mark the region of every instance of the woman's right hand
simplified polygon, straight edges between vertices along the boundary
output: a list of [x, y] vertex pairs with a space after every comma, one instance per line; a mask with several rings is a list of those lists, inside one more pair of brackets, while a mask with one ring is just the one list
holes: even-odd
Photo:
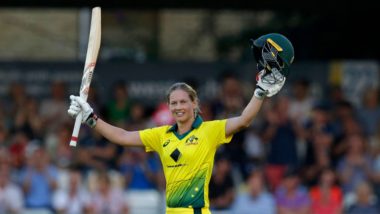
[[76, 118], [78, 114], [82, 112], [82, 123], [85, 123], [86, 121], [90, 116], [93, 112], [93, 110], [89, 104], [82, 98], [79, 96], [77, 96], [71, 95], [70, 98], [71, 99], [71, 103], [69, 109], [68, 108], [68, 113], [72, 118]]

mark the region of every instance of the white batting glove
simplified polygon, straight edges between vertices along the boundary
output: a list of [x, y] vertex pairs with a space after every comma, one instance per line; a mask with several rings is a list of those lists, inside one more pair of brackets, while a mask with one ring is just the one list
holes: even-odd
[[268, 74], [266, 70], [264, 69], [258, 73], [256, 77], [257, 85], [256, 83], [256, 88], [254, 92], [254, 96], [259, 99], [263, 99], [266, 97], [271, 97], [278, 93], [282, 88], [285, 83], [286, 79], [278, 70], [274, 69], [271, 74]]
[[70, 106], [68, 110], [68, 113], [71, 117], [76, 118], [79, 113], [82, 113], [82, 123], [85, 123], [89, 117], [90, 117], [93, 112], [93, 110], [89, 104], [82, 98], [78, 96], [71, 95], [70, 98], [71, 102]]

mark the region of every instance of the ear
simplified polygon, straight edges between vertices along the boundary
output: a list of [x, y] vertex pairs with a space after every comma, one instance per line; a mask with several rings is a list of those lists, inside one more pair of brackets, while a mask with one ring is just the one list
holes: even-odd
[[192, 101], [193, 107], [194, 109], [197, 108], [198, 104], [198, 102], [199, 101], [196, 100]]

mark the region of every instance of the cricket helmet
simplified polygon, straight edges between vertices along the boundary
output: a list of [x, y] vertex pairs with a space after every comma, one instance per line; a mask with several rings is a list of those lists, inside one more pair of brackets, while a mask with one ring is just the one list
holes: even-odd
[[287, 77], [290, 71], [289, 68], [292, 63], [294, 59], [294, 49], [292, 44], [284, 35], [276, 33], [271, 33], [269, 34], [263, 35], [256, 39], [250, 39], [251, 48], [255, 59], [257, 61], [259, 70], [265, 69], [270, 72], [273, 72], [273, 69], [277, 69], [283, 76]]

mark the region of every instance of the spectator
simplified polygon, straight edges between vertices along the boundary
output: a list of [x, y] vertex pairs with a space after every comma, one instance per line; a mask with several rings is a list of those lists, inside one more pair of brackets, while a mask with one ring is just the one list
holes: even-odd
[[317, 184], [318, 176], [322, 169], [328, 167], [332, 165], [330, 155], [332, 152], [332, 146], [335, 135], [334, 131], [333, 126], [330, 119], [330, 108], [324, 103], [319, 103], [314, 105], [310, 119], [306, 123], [304, 129], [304, 136], [306, 140], [306, 156], [304, 165], [306, 169], [304, 170], [306, 174], [305, 175], [306, 183], [308, 186]]
[[314, 156], [313, 151], [315, 146], [314, 141], [319, 137], [324, 137], [327, 144], [327, 148], [329, 148], [335, 136], [333, 125], [332, 126], [330, 115], [330, 108], [327, 104], [323, 103], [319, 103], [314, 105], [312, 110], [310, 119], [305, 123], [304, 128], [306, 132], [305, 136], [307, 141], [307, 154], [306, 163], [311, 163]]
[[353, 135], [347, 136], [345, 143], [348, 145], [348, 149], [345, 155], [339, 162], [337, 168], [338, 173], [344, 192], [348, 193], [354, 190], [358, 184], [368, 180], [372, 178], [373, 173], [372, 172], [372, 160], [366, 150], [365, 139], [361, 135], [355, 134], [357, 135]]
[[205, 121], [209, 121], [214, 119], [215, 118], [214, 113], [212, 109], [212, 103], [210, 101], [206, 101], [206, 99], [204, 102], [200, 103], [200, 113], [204, 119]]
[[302, 214], [306, 214], [310, 213], [310, 199], [307, 190], [300, 185], [300, 179], [297, 171], [293, 168], [288, 168], [284, 175], [284, 178], [282, 184], [277, 190], [275, 194], [277, 207], [278, 211], [278, 214], [289, 214], [293, 213]]
[[89, 212], [93, 214], [119, 214], [124, 213], [124, 214], [128, 213], [128, 207], [126, 202], [124, 198], [123, 192], [119, 189], [112, 186], [110, 178], [106, 171], [102, 171], [97, 174], [96, 181], [96, 188], [94, 192], [90, 196], [90, 203], [89, 207], [90, 211]]
[[12, 132], [22, 131], [23, 132], [31, 139], [41, 139], [42, 135], [42, 121], [39, 112], [39, 106], [37, 100], [31, 97], [29, 97], [25, 102], [23, 107], [18, 109], [18, 110], [15, 115], [14, 122], [12, 129]]
[[214, 114], [217, 119], [235, 116], [243, 110], [245, 102], [243, 92], [242, 83], [235, 74], [231, 71], [226, 71], [228, 72], [224, 72], [221, 78], [221, 88], [219, 96], [217, 100], [213, 104], [213, 108]]
[[328, 106], [336, 106], [343, 102], [348, 102], [347, 99], [347, 97], [345, 95], [345, 91], [343, 90], [343, 86], [341, 86], [338, 84], [334, 84], [327, 86], [327, 91], [326, 89], [325, 94], [327, 98], [325, 101], [330, 105]]
[[231, 162], [223, 155], [217, 155], [214, 169], [213, 174], [211, 178], [209, 186], [209, 190], [210, 206], [211, 210], [225, 211], [230, 209], [233, 201], [235, 192], [234, 187], [234, 183], [232, 177], [231, 166]]
[[[21, 188], [10, 180], [10, 166], [8, 162], [5, 162], [1, 161], [0, 164], [0, 214], [10, 214], [8, 213], [17, 214], [22, 213], [24, 204], [24, 200]], [[5, 158], [7, 159], [10, 157], [2, 157], [1, 159]], [[1, 154], [2, 156], [7, 154]]]
[[106, 116], [111, 123], [118, 126], [125, 127], [127, 120], [129, 120], [131, 111], [131, 100], [129, 99], [128, 88], [125, 82], [123, 81], [119, 81], [114, 84], [112, 88], [112, 93], [113, 97], [112, 100], [110, 100], [106, 106]]
[[29, 145], [31, 141], [26, 134], [20, 131], [11, 135], [11, 140], [10, 144], [8, 148], [11, 155], [11, 163], [12, 167], [16, 170], [21, 170], [26, 164], [26, 156], [25, 158], [26, 150], [27, 146]]
[[173, 115], [172, 115], [168, 106], [165, 102], [160, 102], [153, 111], [150, 123], [152, 123], [147, 126], [154, 126], [171, 125], [175, 123], [175, 121]]
[[373, 180], [374, 191], [377, 197], [380, 198], [380, 127], [379, 127], [376, 135], [373, 139], [372, 137], [372, 141], [370, 145], [370, 151], [374, 159], [373, 166]]
[[349, 136], [355, 135], [364, 136], [363, 133], [362, 128], [358, 122], [354, 117], [349, 117], [344, 120], [343, 125], [343, 130], [342, 135], [338, 138], [333, 147], [333, 158], [335, 165], [338, 164], [339, 160], [342, 159], [348, 149], [349, 145], [346, 141]]
[[331, 115], [332, 117], [332, 122], [333, 128], [337, 138], [341, 138], [344, 134], [344, 125], [345, 121], [350, 120], [353, 118], [355, 119], [357, 117], [355, 113], [354, 109], [351, 103], [345, 100], [338, 102], [333, 106], [332, 105], [332, 110], [333, 110]]
[[[217, 100], [212, 103], [213, 114], [216, 119], [226, 118], [238, 116], [243, 109], [246, 102], [243, 91], [243, 83], [238, 77], [234, 71], [226, 71], [222, 73], [220, 84], [221, 84], [221, 88], [220, 93]], [[221, 146], [220, 149], [222, 151], [227, 155], [228, 155], [232, 164], [238, 166], [239, 171], [245, 178], [247, 175], [245, 165], [247, 161], [247, 155], [244, 146], [246, 128], [234, 134], [234, 135], [230, 143]]]
[[315, 186], [318, 182], [319, 176], [324, 169], [327, 168], [332, 167], [331, 152], [331, 148], [332, 140], [331, 135], [324, 133], [317, 133], [319, 134], [314, 134], [312, 144], [313, 149], [311, 150], [309, 155], [314, 157], [309, 158], [309, 160], [313, 160], [311, 162], [304, 164], [303, 168], [304, 173], [303, 177], [304, 181], [307, 186]]
[[147, 153], [141, 148], [125, 148], [123, 155], [121, 156], [120, 165], [120, 169], [121, 173], [125, 176], [126, 184], [126, 188], [131, 189], [141, 189], [139, 190], [153, 189], [158, 187], [158, 182], [157, 184], [159, 173], [160, 167], [160, 163], [155, 154]]
[[[6, 102], [4, 102], [4, 110], [7, 115], [6, 119], [10, 118], [14, 119], [16, 115], [18, 111], [19, 111], [25, 107], [28, 99], [28, 96], [26, 92], [24, 84], [22, 84], [18, 82], [12, 82], [9, 88], [8, 96], [6, 100]], [[9, 123], [13, 123], [10, 121], [6, 121], [8, 126], [13, 126]]]
[[267, 143], [268, 148], [266, 172], [266, 175], [268, 178], [270, 189], [274, 190], [279, 184], [281, 180], [282, 175], [285, 170], [287, 166], [295, 166], [299, 164], [298, 160], [297, 151], [297, 130], [296, 126], [293, 121], [291, 121], [288, 115], [283, 112], [288, 112], [289, 104], [289, 99], [286, 97], [278, 97], [274, 104], [273, 108], [266, 112], [266, 117], [264, 122], [261, 136], [264, 143]]
[[333, 170], [329, 168], [325, 168], [320, 175], [319, 184], [315, 186], [310, 189], [311, 207], [312, 213], [317, 214], [338, 214], [342, 213], [342, 206], [343, 196], [341, 188], [336, 184], [336, 178], [335, 174]]
[[55, 192], [53, 198], [53, 207], [55, 211], [59, 214], [75, 214], [86, 213], [89, 208], [89, 194], [84, 187], [82, 180], [81, 172], [75, 168], [71, 168], [69, 174], [69, 183], [67, 189], [62, 187]]
[[274, 198], [271, 193], [266, 191], [265, 186], [264, 176], [262, 171], [258, 170], [253, 170], [247, 180], [247, 193], [239, 193], [234, 203], [232, 208], [231, 213], [236, 214], [250, 214], [256, 211], [261, 214], [276, 214], [276, 206]]
[[296, 121], [298, 125], [303, 125], [308, 119], [311, 115], [312, 109], [314, 102], [314, 100], [310, 92], [310, 83], [308, 80], [304, 79], [297, 79], [292, 86], [293, 91], [293, 95], [291, 100], [290, 101], [289, 112], [288, 112], [291, 119]]
[[331, 120], [334, 132], [335, 132], [335, 138], [332, 147], [332, 152], [331, 156], [334, 166], [336, 166], [337, 162], [343, 155], [346, 149], [346, 145], [343, 141], [346, 135], [354, 133], [359, 133], [362, 131], [355, 128], [354, 124], [357, 116], [356, 115], [353, 107], [351, 103], [345, 100], [341, 100], [340, 102], [336, 102], [333, 107], [331, 117], [332, 115], [332, 120]]
[[9, 134], [7, 129], [0, 121], [0, 147], [5, 147], [3, 148], [10, 146], [8, 145], [9, 141], [8, 143], [8, 138]]
[[29, 145], [27, 150], [28, 154], [28, 164], [22, 172], [20, 178], [22, 187], [24, 191], [25, 197], [25, 203], [26, 207], [32, 209], [37, 208], [52, 209], [52, 196], [57, 186], [57, 180], [58, 172], [55, 166], [52, 165], [48, 156], [45, 150], [41, 147], [37, 145]]
[[45, 137], [49, 137], [49, 135], [54, 134], [55, 131], [64, 124], [71, 121], [66, 112], [67, 107], [69, 103], [66, 97], [66, 88], [65, 83], [57, 81], [52, 83], [51, 88], [51, 96], [47, 98], [42, 101], [40, 109], [40, 113], [42, 120], [42, 128], [45, 132]]
[[255, 165], [262, 165], [265, 160], [265, 153], [264, 144], [261, 139], [258, 132], [258, 127], [254, 127], [250, 126], [246, 131], [245, 137], [244, 140], [244, 148], [246, 152], [247, 156], [247, 162], [249, 162]]
[[46, 148], [48, 152], [52, 158], [52, 162], [57, 166], [61, 168], [63, 168], [67, 167], [75, 161], [75, 150], [72, 150], [68, 142], [70, 143], [73, 126], [72, 124], [63, 124], [56, 132], [55, 136], [53, 137], [56, 139], [53, 139], [49, 142], [53, 144], [49, 144], [45, 145]]
[[360, 184], [356, 187], [356, 202], [350, 207], [348, 209], [346, 213], [349, 214], [376, 214], [380, 213], [379, 207], [378, 204], [375, 199], [372, 190], [372, 188], [369, 183], [365, 182]]
[[366, 91], [364, 98], [362, 102], [362, 106], [358, 109], [358, 114], [360, 119], [361, 125], [364, 129], [364, 133], [368, 136], [370, 137], [374, 136], [377, 128], [380, 124], [380, 112], [379, 97], [379, 93], [378, 89], [371, 89]]
[[85, 174], [93, 169], [99, 170], [112, 169], [117, 169], [116, 162], [119, 154], [117, 145], [111, 144], [103, 137], [97, 133], [93, 133], [86, 136], [80, 143], [81, 147], [77, 149], [76, 159], [76, 163], [82, 170]]
[[137, 130], [144, 129], [148, 127], [148, 122], [147, 120], [145, 110], [146, 112], [145, 106], [141, 103], [137, 103], [137, 102], [131, 105], [131, 113], [130, 118], [127, 122], [127, 123], [126, 127], [130, 130]]

